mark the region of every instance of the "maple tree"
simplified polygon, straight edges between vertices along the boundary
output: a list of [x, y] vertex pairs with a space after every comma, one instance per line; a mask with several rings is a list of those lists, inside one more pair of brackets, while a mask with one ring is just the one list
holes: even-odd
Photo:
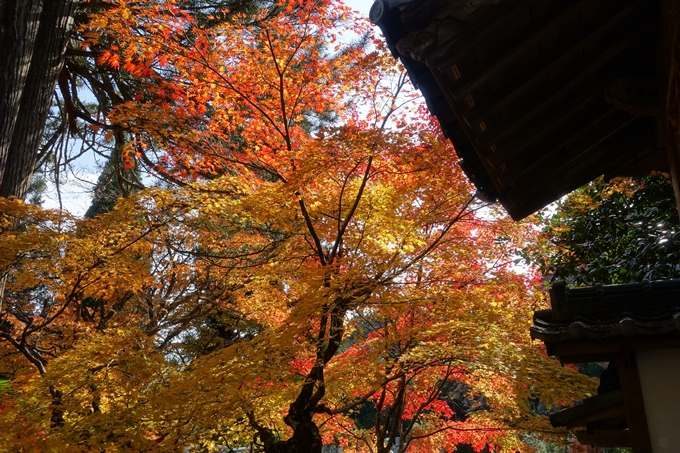
[[[127, 101], [132, 101], [142, 81], [115, 67], [101, 61], [101, 55], [115, 45], [115, 37], [110, 41], [83, 46], [84, 40], [83, 32], [88, 29], [90, 17], [112, 6], [108, 1], [90, 0], [85, 2], [75, 2], [74, 15], [75, 29], [71, 32], [64, 57], [64, 64], [58, 75], [58, 82], [54, 94], [37, 161], [28, 166], [28, 177], [34, 168], [39, 173], [33, 177], [38, 181], [51, 180], [59, 184], [81, 157], [101, 159], [106, 163], [106, 169], [102, 172], [109, 184], [115, 184], [123, 196], [144, 186], [140, 176], [124, 169], [121, 153], [125, 142], [131, 138], [121, 125], [105, 119], [114, 106]], [[244, 14], [267, 7], [272, 15], [277, 14], [277, 8], [266, 0], [191, 0], [182, 3], [183, 9], [204, 26], [210, 27], [223, 22], [229, 22], [233, 14]], [[128, 33], [144, 33], [139, 29], [129, 29]], [[37, 135], [42, 127], [41, 123]]]
[[[519, 433], [545, 428], [545, 420], [532, 415], [527, 401], [539, 397], [549, 404], [566, 403], [589, 389], [592, 382], [542, 356], [526, 335], [535, 297], [527, 277], [512, 273], [512, 250], [527, 241], [532, 230], [484, 210], [459, 167], [452, 147], [420, 106], [408, 115], [399, 105], [415, 97], [378, 42], [367, 49], [368, 25], [334, 1], [281, 2], [281, 14], [272, 16], [269, 8], [206, 27], [178, 3], [150, 1], [112, 4], [91, 18], [82, 32], [90, 46], [112, 43], [99, 62], [123, 69], [140, 84], [134, 99], [115, 105], [107, 119], [131, 137], [120, 150], [127, 167], [142, 163], [174, 185], [134, 193], [94, 219], [79, 219], [4, 199], [2, 220], [20, 227], [4, 233], [0, 263], [9, 285], [0, 323], [3, 373], [12, 379], [11, 392], [4, 393], [0, 424], [8, 434], [3, 447], [40, 450], [175, 451], [184, 448], [213, 450], [246, 446], [264, 452], [320, 452], [323, 443], [337, 442], [349, 449], [389, 450], [399, 436], [401, 451], [434, 451], [467, 442], [479, 450], [488, 444], [507, 450], [520, 448]], [[465, 386], [469, 399], [479, 401], [478, 410], [463, 416], [445, 398], [454, 382]], [[351, 413], [367, 405], [376, 412], [371, 428], [358, 423]], [[342, 30], [360, 38], [354, 45], [335, 41]]]

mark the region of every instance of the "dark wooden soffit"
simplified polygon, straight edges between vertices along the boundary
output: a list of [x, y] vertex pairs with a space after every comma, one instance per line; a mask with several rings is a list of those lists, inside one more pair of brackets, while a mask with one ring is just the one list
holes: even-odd
[[662, 124], [656, 120], [661, 106], [656, 72], [660, 5], [654, 0], [414, 0], [377, 0], [371, 11], [371, 19], [380, 27], [391, 50], [405, 65], [414, 84], [420, 88], [432, 113], [437, 116], [444, 131], [454, 144], [464, 169], [483, 197], [501, 202], [515, 220], [523, 218], [598, 176], [639, 175], [655, 170], [668, 171]]
[[587, 398], [577, 405], [556, 412], [549, 415], [550, 422], [553, 427], [560, 427], [573, 428], [581, 426], [585, 426], [589, 423], [613, 419], [618, 422], [622, 417], [625, 422], [625, 408], [623, 402], [623, 396], [621, 390], [617, 390]]
[[632, 445], [628, 428], [626, 409], [621, 389], [611, 392], [588, 398], [575, 406], [561, 410], [548, 416], [553, 427], [565, 427], [575, 432], [580, 443], [609, 447], [631, 447]]

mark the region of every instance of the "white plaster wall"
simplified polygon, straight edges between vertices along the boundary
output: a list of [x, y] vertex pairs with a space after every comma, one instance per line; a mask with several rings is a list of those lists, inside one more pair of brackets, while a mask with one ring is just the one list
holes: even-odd
[[638, 351], [636, 356], [642, 390], [645, 409], [653, 453], [680, 453], [680, 349], [668, 349], [666, 350]]

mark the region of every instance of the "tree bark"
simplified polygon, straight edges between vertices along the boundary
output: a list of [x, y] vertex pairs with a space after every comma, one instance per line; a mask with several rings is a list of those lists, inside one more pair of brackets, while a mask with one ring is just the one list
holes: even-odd
[[52, 402], [50, 424], [51, 429], [57, 429], [62, 427], [65, 423], [62, 397], [62, 392], [51, 386], [50, 387], [50, 393], [52, 397]]
[[[73, 22], [73, 16], [77, 0], [0, 0], [0, 196], [25, 198], [38, 158], [41, 139], [57, 80], [64, 63], [64, 57]], [[0, 312], [3, 306], [6, 276], [0, 276]]]
[[43, 4], [43, 0], [0, 0], [0, 47], [2, 54], [0, 61], [0, 184], [2, 180], [14, 129], [18, 116], [19, 107], [23, 91], [25, 87], [38, 31]]
[[0, 59], [0, 196], [15, 196], [21, 198], [26, 194], [37, 161], [42, 134], [56, 83], [64, 61], [64, 56], [73, 23], [73, 14], [77, 0], [0, 0], [0, 44], [5, 57]]
[[284, 422], [293, 430], [293, 435], [285, 441], [276, 441], [271, 430], [263, 427], [255, 422], [254, 417], [249, 415], [251, 424], [257, 431], [266, 453], [322, 453], [323, 443], [319, 429], [312, 417], [319, 412], [319, 405], [325, 394], [325, 380], [324, 371], [327, 364], [336, 354], [342, 340], [344, 332], [343, 322], [348, 301], [340, 298], [336, 301], [334, 309], [322, 316], [317, 341], [316, 362], [308, 374], [302, 387], [295, 401], [291, 404], [288, 412], [284, 418]]

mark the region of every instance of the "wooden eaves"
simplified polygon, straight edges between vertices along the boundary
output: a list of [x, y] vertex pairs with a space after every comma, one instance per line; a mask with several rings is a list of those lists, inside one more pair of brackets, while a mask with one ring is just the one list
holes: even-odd
[[580, 404], [565, 410], [560, 411], [550, 415], [550, 420], [553, 426], [573, 429], [580, 443], [586, 445], [596, 445], [604, 447], [631, 447], [629, 430], [619, 429], [627, 424], [625, 407], [623, 403], [623, 395], [621, 389], [588, 398]]
[[668, 171], [680, 166], [678, 155], [678, 101], [680, 90], [678, 50], [674, 50], [678, 27], [679, 0], [376, 0], [371, 11], [371, 19], [380, 27], [391, 50], [404, 64], [413, 83], [421, 89], [429, 107], [456, 148], [463, 167], [483, 198], [500, 201], [514, 219], [521, 219], [598, 176], [643, 175], [655, 170]]

